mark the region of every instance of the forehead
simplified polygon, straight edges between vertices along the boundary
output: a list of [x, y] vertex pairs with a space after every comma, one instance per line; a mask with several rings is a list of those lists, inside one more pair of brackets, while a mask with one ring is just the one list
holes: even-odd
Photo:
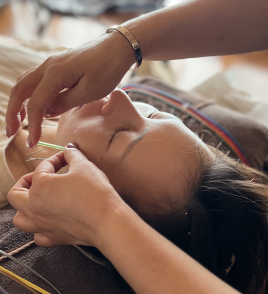
[[140, 190], [152, 193], [152, 191], [172, 194], [183, 191], [191, 174], [195, 174], [194, 170], [198, 167], [197, 163], [199, 159], [199, 154], [197, 146], [197, 137], [178, 120], [174, 119], [169, 119], [165, 120], [160, 120], [156, 128], [152, 128], [136, 146], [128, 156], [118, 165], [116, 174], [120, 179], [120, 185], [123, 190], [131, 190], [134, 186], [136, 191]]

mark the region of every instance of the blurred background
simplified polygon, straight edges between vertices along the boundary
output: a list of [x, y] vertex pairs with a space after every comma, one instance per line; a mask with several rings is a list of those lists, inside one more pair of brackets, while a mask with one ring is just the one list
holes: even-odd
[[[0, 35], [17, 39], [26, 44], [30, 41], [32, 48], [34, 43], [54, 47], [73, 47], [90, 41], [104, 33], [107, 28], [161, 7], [178, 3], [181, 0], [57, 0], [0, 0]], [[211, 57], [188, 59], [165, 62], [145, 62], [138, 71], [135, 71], [135, 75], [142, 76], [152, 75], [167, 83], [186, 91], [198, 89], [203, 92], [199, 85], [208, 80], [217, 83], [221, 83], [224, 72], [224, 81], [230, 83], [242, 92], [268, 104], [268, 51], [247, 54], [219, 57]]]

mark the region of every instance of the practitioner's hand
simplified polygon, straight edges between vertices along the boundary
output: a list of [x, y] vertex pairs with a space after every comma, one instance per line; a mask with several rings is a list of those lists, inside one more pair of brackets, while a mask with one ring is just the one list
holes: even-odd
[[70, 50], [55, 55], [49, 58], [41, 65], [29, 71], [22, 76], [12, 90], [6, 115], [7, 129], [7, 137], [14, 135], [18, 130], [21, 122], [25, 117], [25, 112], [24, 101], [30, 97], [28, 104], [29, 134], [28, 143], [30, 147], [36, 145], [41, 135], [41, 125], [44, 115], [47, 117], [59, 115], [74, 107], [102, 98], [109, 94], [118, 84], [124, 75], [135, 61], [135, 57], [131, 47], [124, 37], [117, 33], [112, 33], [101, 36], [97, 40]]
[[[74, 148], [65, 148], [65, 150], [40, 163], [34, 173], [28, 174], [22, 177], [9, 192], [8, 199], [11, 204], [18, 212], [14, 218], [14, 225], [24, 231], [35, 233], [35, 244], [42, 246], [53, 246], [67, 244], [96, 245], [98, 235], [104, 222], [107, 221], [110, 212], [115, 211], [120, 205], [125, 204], [113, 188], [105, 174], [101, 171], [92, 163], [78, 150]], [[69, 171], [67, 174], [57, 174], [55, 173], [68, 163]]]

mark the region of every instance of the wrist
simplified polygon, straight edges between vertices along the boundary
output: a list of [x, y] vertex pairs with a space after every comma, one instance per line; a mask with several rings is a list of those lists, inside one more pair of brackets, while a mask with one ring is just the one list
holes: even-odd
[[112, 244], [111, 240], [115, 241], [116, 240], [120, 240], [120, 229], [121, 225], [128, 222], [128, 220], [132, 218], [132, 214], [136, 214], [118, 195], [119, 199], [109, 204], [99, 224], [98, 228], [96, 232], [96, 242], [95, 246], [108, 258], [110, 258], [110, 254], [116, 246], [110, 245]]
[[106, 43], [106, 51], [107, 53], [107, 48], [113, 54], [111, 58], [111, 62], [116, 63], [118, 70], [122, 70], [123, 73], [127, 72], [130, 68], [136, 61], [135, 54], [131, 46], [127, 40], [120, 33], [116, 32], [112, 32], [110, 33], [106, 33], [104, 36]]
[[[149, 20], [152, 13], [148, 13], [148, 14], [143, 15], [136, 18], [128, 21], [122, 24], [126, 29], [130, 31], [137, 41], [141, 50], [143, 60], [150, 60], [150, 55], [154, 48], [153, 49], [151, 45], [152, 43], [152, 37], [154, 33], [154, 30], [150, 30], [150, 24]], [[156, 23], [152, 24], [155, 28], [156, 24]]]
[[116, 32], [120, 34], [127, 40], [133, 51], [135, 56], [136, 61], [131, 67], [132, 70], [137, 68], [141, 65], [142, 61], [142, 56], [140, 48], [138, 43], [134, 36], [124, 27], [120, 25], [118, 26], [114, 26], [108, 29], [107, 29], [106, 33], [112, 33]]

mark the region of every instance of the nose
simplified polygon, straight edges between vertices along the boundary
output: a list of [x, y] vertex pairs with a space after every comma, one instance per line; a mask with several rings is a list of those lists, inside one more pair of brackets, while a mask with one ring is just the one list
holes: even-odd
[[107, 103], [103, 106], [101, 110], [101, 114], [104, 116], [112, 115], [137, 119], [142, 118], [140, 114], [133, 104], [128, 96], [123, 90], [119, 89], [115, 89], [110, 95], [110, 97]]

